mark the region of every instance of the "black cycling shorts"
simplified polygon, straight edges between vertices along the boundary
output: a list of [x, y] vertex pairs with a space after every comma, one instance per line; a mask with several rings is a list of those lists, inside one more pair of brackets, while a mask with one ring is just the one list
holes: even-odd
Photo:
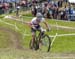
[[31, 32], [42, 31], [40, 29], [40, 25], [34, 26], [35, 28], [36, 29], [32, 28], [31, 27]]

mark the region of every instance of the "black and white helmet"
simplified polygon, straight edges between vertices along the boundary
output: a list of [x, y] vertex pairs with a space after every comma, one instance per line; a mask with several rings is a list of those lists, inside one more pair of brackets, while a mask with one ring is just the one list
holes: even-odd
[[43, 16], [41, 13], [37, 13], [36, 16], [36, 17], [40, 19], [44, 17]]

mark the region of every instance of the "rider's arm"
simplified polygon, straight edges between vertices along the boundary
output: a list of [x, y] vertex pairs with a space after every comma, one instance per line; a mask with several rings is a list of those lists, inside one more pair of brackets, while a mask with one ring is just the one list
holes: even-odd
[[50, 30], [47, 22], [46, 21], [42, 22], [44, 23], [48, 31]]
[[34, 26], [31, 22], [27, 22], [24, 24], [27, 24], [30, 28], [34, 28]]
[[23, 22], [31, 28], [32, 26], [31, 22]]

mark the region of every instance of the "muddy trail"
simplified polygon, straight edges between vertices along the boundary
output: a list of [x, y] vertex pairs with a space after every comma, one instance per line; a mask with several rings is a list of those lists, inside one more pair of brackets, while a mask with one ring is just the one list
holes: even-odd
[[[39, 51], [34, 51], [29, 49], [25, 49], [21, 45], [20, 39], [21, 39], [21, 34], [14, 31], [15, 31], [8, 28], [0, 27], [0, 31], [4, 32], [6, 33], [9, 34], [9, 38], [12, 42], [10, 47], [11, 49], [0, 49], [0, 57], [1, 57], [1, 59], [5, 56], [7, 56], [8, 58], [7, 59], [10, 57], [8, 55], [12, 56], [12, 59], [15, 58], [15, 56], [16, 56], [16, 59], [21, 59], [21, 58], [18, 57], [22, 57], [22, 59], [75, 59], [75, 53], [51, 53], [50, 51], [48, 54], [47, 52], [41, 52], [40, 50]], [[13, 48], [17, 48], [14, 51]], [[7, 48], [9, 48], [9, 46]], [[19, 49], [18, 51], [17, 49]], [[23, 50], [24, 49], [24, 50]], [[16, 54], [16, 55], [15, 55]]]
[[16, 48], [21, 49], [22, 48], [20, 40], [22, 39], [21, 36], [21, 34], [16, 32], [15, 31], [8, 28], [0, 27], [0, 31], [4, 32], [5, 33], [9, 34], [9, 39], [10, 39], [12, 43], [10, 45], [11, 48]]

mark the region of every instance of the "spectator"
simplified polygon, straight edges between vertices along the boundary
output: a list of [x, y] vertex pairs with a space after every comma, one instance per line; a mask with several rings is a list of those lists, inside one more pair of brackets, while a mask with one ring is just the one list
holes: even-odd
[[59, 0], [58, 3], [58, 7], [62, 7], [63, 1], [64, 0]]
[[58, 15], [58, 7], [54, 7], [53, 12], [53, 18], [56, 19], [57, 19]]
[[9, 13], [13, 13], [12, 12], [14, 8], [12, 3], [9, 3]]
[[32, 0], [33, 5], [35, 3], [37, 3], [37, 0]]
[[3, 7], [4, 13], [7, 13], [5, 14], [9, 13], [9, 4], [7, 3], [3, 3]]
[[53, 19], [53, 5], [50, 3], [49, 2], [48, 7], [49, 18]]
[[0, 6], [0, 14], [1, 14], [5, 13], [3, 11], [3, 7], [1, 3]]
[[22, 0], [20, 3], [21, 6], [23, 11], [26, 10], [27, 6], [27, 0]]
[[32, 14], [35, 16], [37, 12], [36, 5], [33, 5], [32, 8]]
[[47, 3], [46, 1], [43, 5], [42, 3], [42, 12], [44, 17], [48, 17], [48, 12], [47, 7]]
[[65, 19], [68, 20], [69, 11], [69, 7], [65, 6], [65, 12], [66, 14]]
[[48, 3], [52, 1], [50, 0], [48, 0]]
[[73, 9], [70, 5], [69, 7], [69, 19], [72, 19], [73, 11]]
[[18, 4], [17, 3], [16, 10], [17, 8], [16, 12], [16, 16], [19, 16], [20, 5]]
[[43, 6], [39, 5], [37, 7], [36, 5], [37, 14], [38, 12], [42, 13], [42, 7]]
[[63, 1], [67, 3], [68, 1], [69, 0], [65, 0]]
[[73, 14], [73, 10], [71, 6], [69, 6], [69, 14]]

